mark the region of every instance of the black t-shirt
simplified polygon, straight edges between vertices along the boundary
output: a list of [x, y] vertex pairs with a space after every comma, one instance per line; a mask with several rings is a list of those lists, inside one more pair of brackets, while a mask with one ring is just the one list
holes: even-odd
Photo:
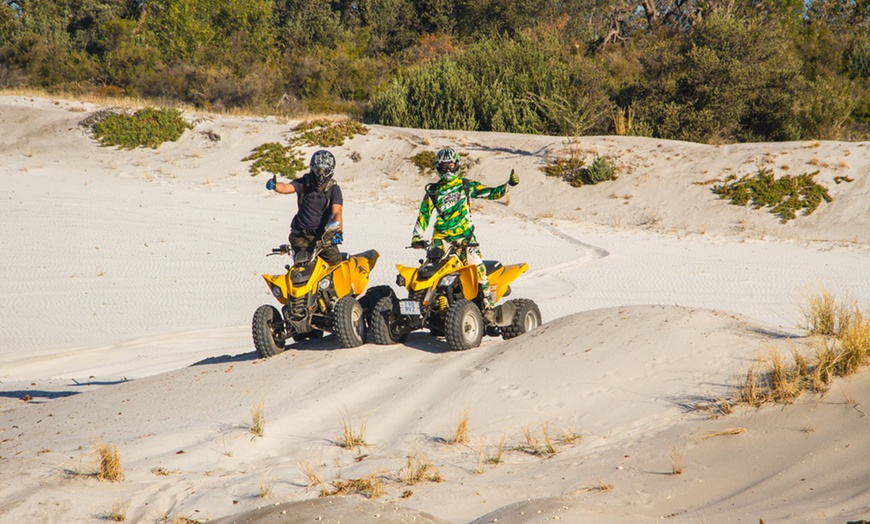
[[343, 199], [341, 189], [337, 183], [333, 183], [329, 191], [331, 199], [328, 206], [327, 192], [310, 190], [307, 186], [308, 181], [311, 176], [309, 172], [302, 177], [290, 182], [294, 187], [297, 195], [298, 210], [291, 223], [291, 230], [297, 231], [304, 230], [322, 230], [328, 222], [332, 216], [331, 205], [343, 205]]

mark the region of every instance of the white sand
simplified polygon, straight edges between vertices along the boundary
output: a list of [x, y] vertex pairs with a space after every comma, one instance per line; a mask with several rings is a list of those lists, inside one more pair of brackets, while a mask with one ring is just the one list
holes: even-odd
[[[514, 168], [522, 178], [508, 200], [475, 205], [477, 231], [486, 258], [528, 263], [531, 269], [513, 284], [513, 296], [535, 299], [545, 319], [543, 327], [511, 341], [486, 338], [480, 348], [458, 353], [425, 332], [413, 333], [404, 345], [342, 349], [333, 336], [300, 344], [269, 360], [257, 359], [250, 336], [250, 317], [259, 305], [274, 302], [259, 274], [280, 272], [286, 261], [264, 255], [286, 239], [296, 197], [269, 193], [241, 159], [262, 143], [283, 140], [293, 124], [268, 119], [196, 115], [197, 125], [176, 143], [131, 151], [102, 148], [77, 125], [98, 106], [68, 101], [0, 95], [0, 246], [0, 523], [105, 522], [115, 505], [126, 507], [126, 522], [432, 522], [759, 522], [844, 522], [870, 518], [869, 372], [836, 381], [826, 396], [805, 395], [796, 403], [716, 416], [695, 406], [729, 396], [759, 352], [805, 347], [800, 304], [821, 287], [868, 310], [870, 293], [870, 143], [813, 142], [712, 146], [626, 137], [588, 137], [578, 143], [588, 157], [606, 153], [620, 166], [619, 180], [577, 190], [539, 170], [567, 144], [561, 137], [411, 130], [377, 127], [335, 149], [345, 201], [345, 250], [352, 253], [374, 248], [382, 254], [369, 285], [394, 284], [396, 263], [413, 264], [419, 254], [406, 249], [426, 178], [406, 159], [420, 151], [453, 144], [471, 155], [470, 177], [495, 186]], [[783, 175], [819, 171], [816, 180], [828, 187], [834, 201], [783, 225], [769, 212], [734, 206], [712, 194], [710, 180], [756, 173], [761, 166]], [[357, 496], [318, 498], [321, 487], [310, 487], [300, 464], [309, 464], [325, 482], [380, 474], [386, 494], [374, 501]], [[96, 480], [98, 443], [118, 446], [127, 479], [119, 484]], [[403, 484], [399, 477], [409, 455], [430, 459], [444, 477], [441, 483]], [[367, 446], [351, 452], [335, 445], [343, 420], [365, 425]], [[557, 454], [545, 456], [522, 452], [527, 433], [541, 443], [547, 430]], [[263, 438], [250, 434], [251, 407], [263, 400], [267, 425]], [[446, 445], [467, 408], [471, 442]], [[745, 428], [739, 435], [701, 438], [729, 428]], [[683, 474], [672, 475], [674, 450], [681, 456]], [[581, 437], [571, 443], [557, 440], [567, 433]], [[502, 441], [502, 463], [492, 462]]]

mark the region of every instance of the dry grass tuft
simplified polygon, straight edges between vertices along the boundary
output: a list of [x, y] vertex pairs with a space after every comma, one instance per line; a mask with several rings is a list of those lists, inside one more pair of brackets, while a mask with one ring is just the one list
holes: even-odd
[[259, 485], [258, 498], [267, 498], [271, 496], [272, 492], [272, 480], [266, 481], [260, 481]]
[[574, 493], [586, 493], [591, 492], [600, 493], [607, 492], [613, 490], [614, 486], [611, 484], [606, 483], [602, 480], [598, 480], [597, 483], [581, 487], [575, 490]]
[[406, 465], [399, 473], [399, 477], [401, 481], [408, 485], [413, 485], [425, 482], [434, 482], [439, 483], [443, 481], [443, 476], [435, 465], [427, 458], [421, 455], [408, 455]]
[[111, 511], [107, 518], [111, 521], [116, 522], [122, 522], [126, 521], [126, 517], [129, 506], [129, 502], [125, 501], [119, 501], [114, 503]]
[[464, 444], [469, 442], [470, 436], [468, 427], [469, 419], [469, 411], [467, 407], [461, 415], [460, 420], [456, 428], [452, 437], [448, 441], [449, 444]]
[[100, 461], [98, 479], [103, 481], [118, 482], [123, 481], [125, 477], [123, 470], [119, 451], [117, 447], [111, 444], [105, 443], [97, 445], [97, 450], [100, 456]]
[[321, 478], [319, 469], [308, 461], [304, 461], [306, 462], [300, 464], [300, 469], [307, 481], [307, 486], [312, 487], [317, 486], [322, 484], [322, 480]]
[[252, 424], [250, 430], [255, 436], [262, 437], [264, 434], [265, 422], [264, 407], [265, 401], [261, 400], [253, 405], [250, 410], [252, 420]]
[[333, 489], [329, 490], [325, 489], [321, 491], [320, 497], [352, 494], [357, 493], [361, 494], [370, 499], [378, 498], [384, 495], [384, 487], [383, 482], [378, 473], [372, 473], [364, 477], [356, 479], [337, 479], [331, 482]]
[[683, 472], [682, 454], [674, 447], [671, 452], [670, 456], [672, 467], [672, 475], [681, 475]]
[[706, 433], [700, 436], [703, 439], [713, 438], [723, 436], [730, 436], [739, 435], [744, 433], [748, 431], [748, 429], [743, 427], [736, 428], [730, 428], [720, 431]]
[[365, 439], [366, 421], [362, 420], [355, 421], [347, 412], [341, 418], [341, 432], [337, 438], [339, 446], [349, 450], [357, 447], [367, 446]]

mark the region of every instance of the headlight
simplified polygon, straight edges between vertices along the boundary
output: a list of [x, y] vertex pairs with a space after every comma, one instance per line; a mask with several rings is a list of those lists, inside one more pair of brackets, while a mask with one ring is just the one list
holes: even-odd
[[330, 287], [331, 283], [331, 277], [327, 277], [325, 278], [319, 282], [318, 287], [321, 291], [324, 291]]
[[456, 274], [451, 274], [442, 278], [439, 283], [439, 287], [450, 287], [456, 282], [457, 276]]
[[272, 285], [271, 288], [272, 294], [277, 298], [281, 298], [283, 297], [283, 293], [282, 289], [278, 286], [276, 285]]
[[401, 287], [405, 287], [406, 286], [406, 282], [405, 278], [401, 275], [398, 275], [396, 281], [397, 285]]

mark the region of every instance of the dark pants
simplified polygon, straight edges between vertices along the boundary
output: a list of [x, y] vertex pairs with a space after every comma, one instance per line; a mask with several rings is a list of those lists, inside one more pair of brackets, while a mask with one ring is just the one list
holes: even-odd
[[[313, 235], [309, 235], [302, 233], [291, 233], [289, 237], [289, 241], [294, 253], [294, 259], [297, 252], [304, 251], [313, 252], [316, 242], [320, 238]], [[322, 250], [319, 255], [330, 265], [334, 265], [341, 262], [341, 256], [338, 245], [331, 244], [326, 248]]]

